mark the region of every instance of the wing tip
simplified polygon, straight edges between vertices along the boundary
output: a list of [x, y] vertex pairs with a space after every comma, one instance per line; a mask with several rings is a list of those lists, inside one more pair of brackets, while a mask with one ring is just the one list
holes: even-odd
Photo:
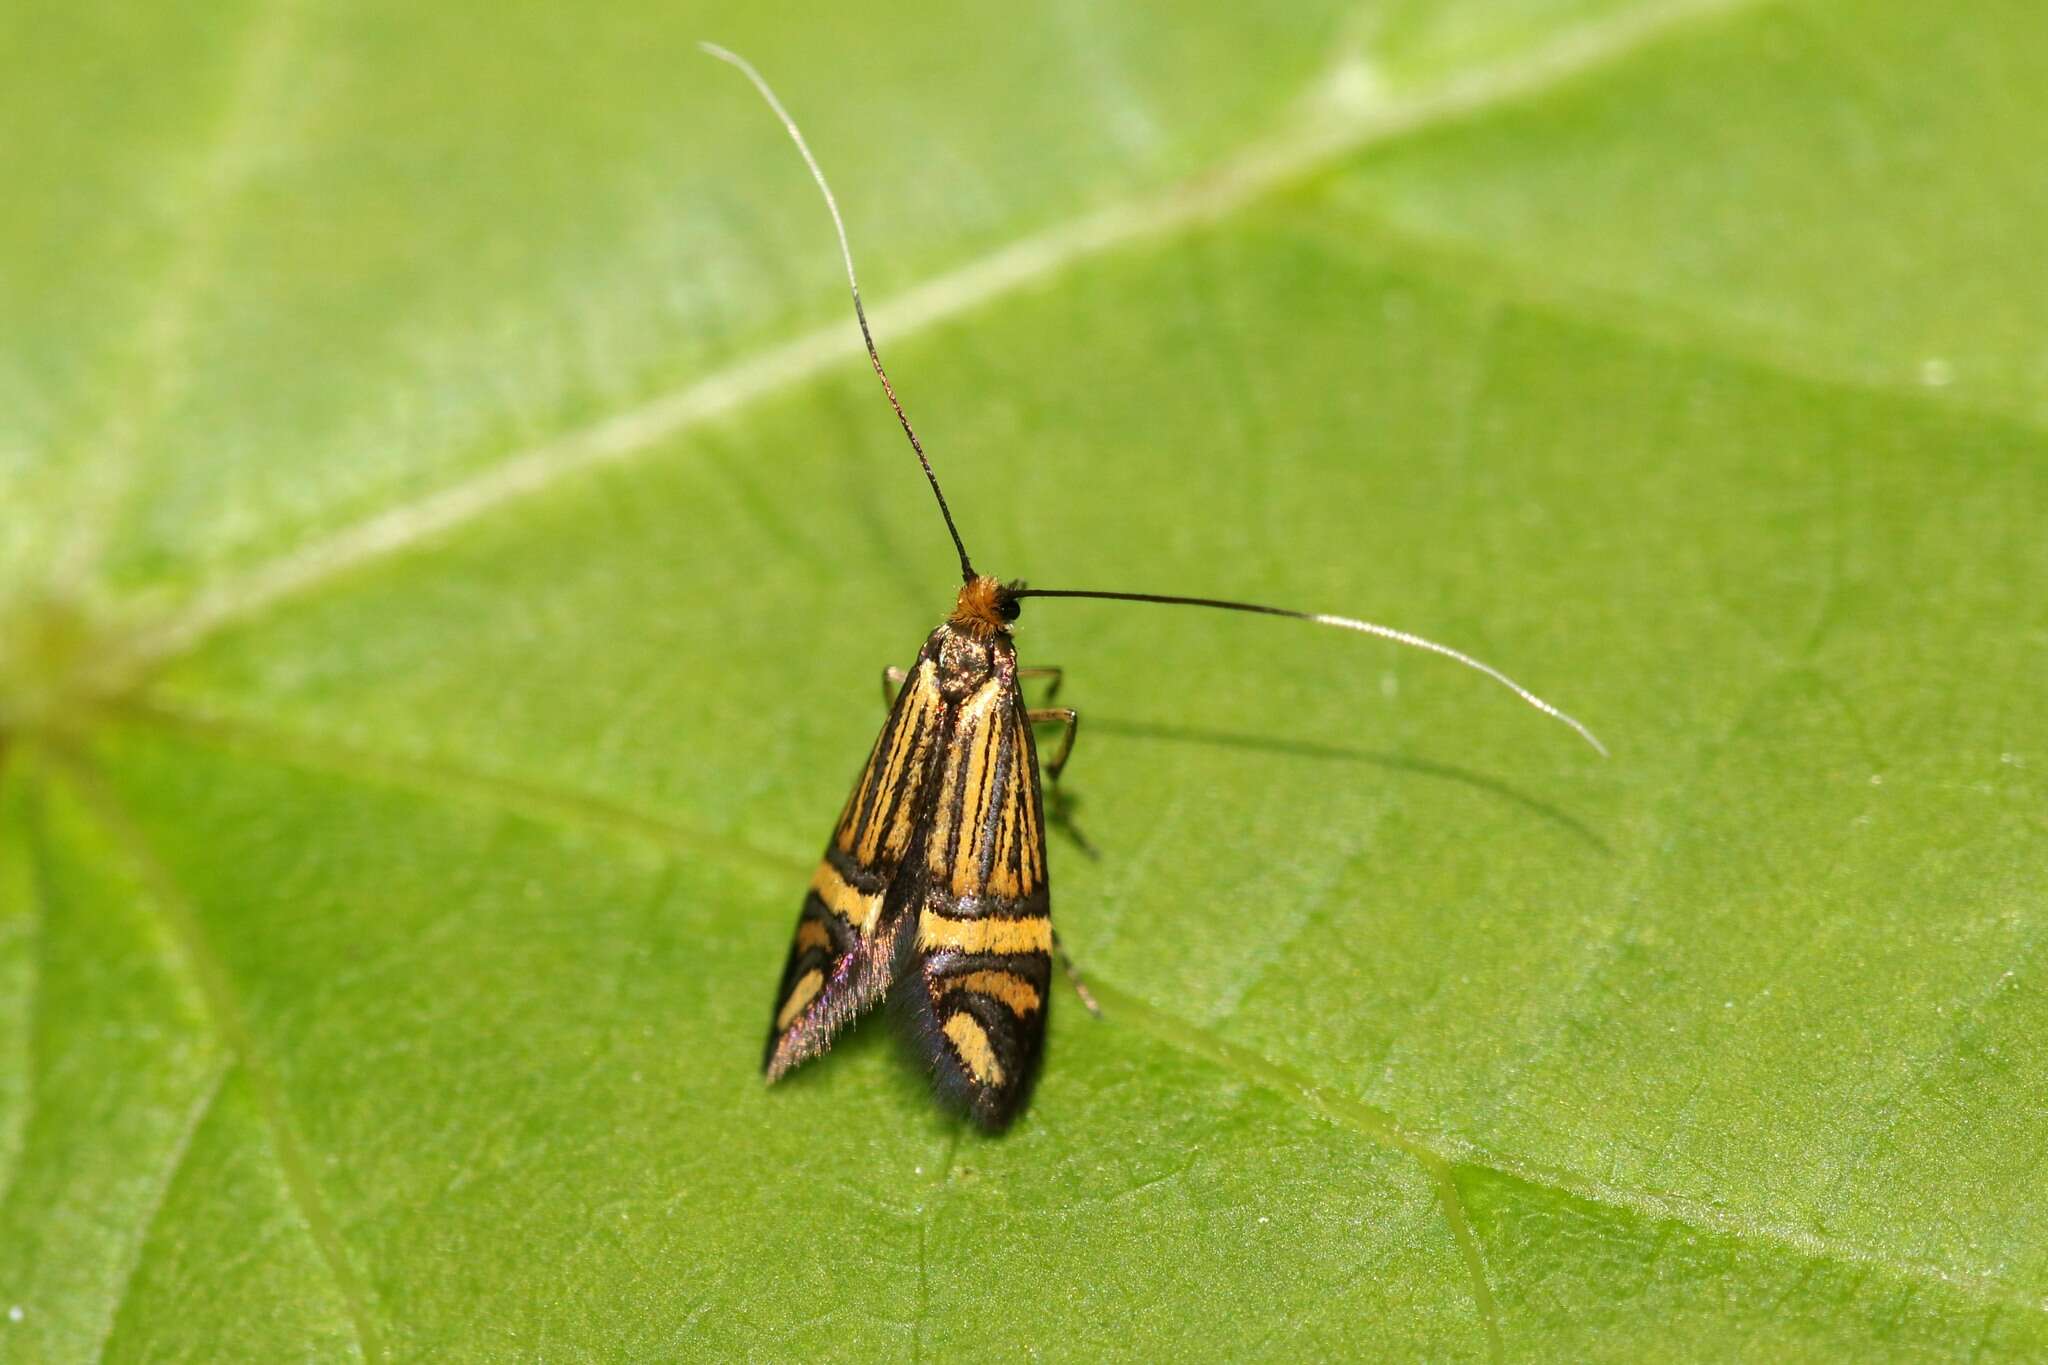
[[962, 1011], [948, 1011], [943, 1018], [925, 990], [913, 989], [897, 992], [906, 1035], [923, 1061], [936, 1099], [944, 1109], [969, 1120], [986, 1135], [995, 1136], [1006, 1131], [1027, 1106], [1042, 1068], [1045, 1045], [1042, 1024], [1024, 1036], [1009, 1038], [996, 1054], [999, 1067], [1004, 1061], [1016, 1067], [1015, 1074], [1005, 1073], [992, 1082], [976, 1077], [959, 1054], [959, 1045], [945, 1027], [948, 1020], [966, 1017]]

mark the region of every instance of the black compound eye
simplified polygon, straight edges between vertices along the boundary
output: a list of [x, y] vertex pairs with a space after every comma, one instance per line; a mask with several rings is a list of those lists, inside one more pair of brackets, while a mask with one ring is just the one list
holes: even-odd
[[1021, 610], [1021, 605], [1017, 599], [1007, 596], [1000, 599], [997, 609], [999, 615], [1004, 622], [1013, 622], [1019, 617]]

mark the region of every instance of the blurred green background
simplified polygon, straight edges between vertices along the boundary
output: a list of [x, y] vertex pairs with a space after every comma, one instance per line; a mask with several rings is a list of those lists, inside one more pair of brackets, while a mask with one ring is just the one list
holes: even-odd
[[[2048, 1351], [2048, 994], [2048, 714], [2048, 270], [2048, 11], [2029, 3], [1396, 0], [1370, 5], [731, 8], [228, 0], [203, 8], [29, 1], [11, 7], [0, 121], [0, 1331], [0, 1359], [1292, 1358], [2034, 1358]], [[780, 88], [836, 182], [890, 363], [982, 568], [1047, 584], [1239, 596], [1384, 619], [1481, 653], [1589, 721], [1612, 760], [1443, 661], [1284, 622], [1074, 602], [1031, 603], [1017, 635], [1027, 662], [1060, 663], [1084, 723], [1052, 863], [1058, 923], [1106, 1006], [1100, 1022], [1061, 999], [1035, 1104], [1000, 1141], [944, 1117], [880, 1023], [772, 1092], [755, 1072], [773, 988], [808, 871], [880, 720], [876, 674], [908, 657], [951, 600], [951, 550], [857, 346], [826, 217], [780, 129], [699, 38], [747, 53]]]

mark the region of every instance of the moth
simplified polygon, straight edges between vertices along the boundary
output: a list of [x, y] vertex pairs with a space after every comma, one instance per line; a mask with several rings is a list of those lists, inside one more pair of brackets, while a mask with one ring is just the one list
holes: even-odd
[[1048, 886], [1044, 810], [1034, 724], [1056, 721], [1064, 736], [1046, 771], [1056, 782], [1072, 752], [1079, 717], [1073, 709], [1027, 706], [1020, 681], [1035, 674], [1060, 679], [1060, 670], [1021, 668], [1011, 633], [1026, 598], [1088, 598], [1259, 613], [1361, 632], [1441, 655], [1485, 674], [1606, 753], [1588, 728], [1485, 662], [1421, 636], [1368, 621], [1221, 599], [1115, 591], [1032, 588], [976, 573], [925, 450], [894, 391], [869, 328], [842, 219], [828, 182], [797, 125], [764, 79], [746, 59], [708, 42], [703, 50], [741, 70], [781, 122], [809, 169], [833, 219], [861, 334], [873, 369], [935, 496], [963, 576], [951, 613], [925, 640], [908, 670], [885, 673], [885, 686], [899, 684], [880, 733], [852, 789], [805, 895], [775, 1000], [763, 1065], [769, 1083], [827, 1050], [842, 1030], [886, 997], [896, 1004], [943, 1100], [992, 1132], [1005, 1128], [1020, 1110], [1035, 1076], [1051, 1002], [1054, 939]]

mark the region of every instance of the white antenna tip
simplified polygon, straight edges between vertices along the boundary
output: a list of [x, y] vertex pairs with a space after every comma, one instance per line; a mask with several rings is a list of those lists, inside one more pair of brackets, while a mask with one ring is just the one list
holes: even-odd
[[1314, 614], [1307, 618], [1316, 623], [1360, 632], [1440, 655], [1481, 673], [1510, 690], [1528, 705], [1573, 730], [1603, 758], [1610, 757], [1607, 748], [1587, 726], [1495, 668], [1468, 654], [1411, 632], [1353, 618], [1324, 614]]

